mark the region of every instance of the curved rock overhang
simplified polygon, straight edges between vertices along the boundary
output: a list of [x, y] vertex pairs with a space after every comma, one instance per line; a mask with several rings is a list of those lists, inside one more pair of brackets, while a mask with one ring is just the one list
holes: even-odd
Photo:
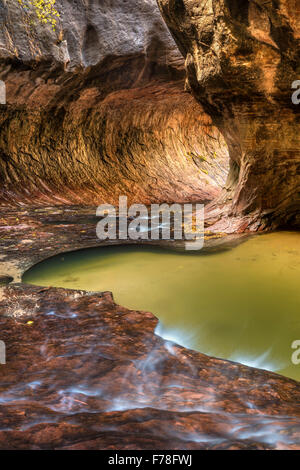
[[0, 203], [42, 204], [47, 203], [97, 204], [101, 202], [116, 203], [120, 195], [127, 195], [130, 202], [148, 203], [161, 202], [210, 201], [219, 194], [228, 173], [228, 150], [224, 139], [202, 108], [184, 88], [184, 61], [162, 20], [155, 0], [140, 0], [121, 4], [117, 1], [85, 2], [56, 2], [62, 17], [56, 32], [35, 22], [30, 29], [25, 13], [15, 2], [7, 2], [4, 10], [0, 11], [3, 28], [0, 34], [0, 79], [6, 83], [7, 105], [0, 106]]
[[300, 108], [292, 103], [292, 83], [300, 77], [300, 54], [299, 9], [295, 0], [263, 1], [211, 0], [204, 2], [193, 0], [158, 0], [162, 14], [185, 59], [187, 77], [186, 86], [202, 105], [224, 137], [228, 145], [230, 156], [230, 171], [226, 188], [222, 195], [211, 207], [210, 217], [215, 228], [234, 227], [243, 230], [247, 228], [254, 230], [287, 225], [299, 227], [300, 149], [299, 114]]

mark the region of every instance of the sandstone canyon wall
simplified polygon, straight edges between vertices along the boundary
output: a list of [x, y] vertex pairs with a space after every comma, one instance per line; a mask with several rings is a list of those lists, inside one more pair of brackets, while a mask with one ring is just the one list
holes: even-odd
[[162, 14], [185, 59], [187, 77], [186, 86], [203, 106], [225, 138], [230, 152], [230, 171], [226, 188], [219, 199], [211, 206], [209, 215], [215, 228], [233, 228], [259, 230], [267, 227], [289, 225], [299, 226], [300, 150], [300, 107], [292, 104], [292, 83], [300, 78], [300, 12], [298, 0], [209, 0], [205, 1], [191, 0], [158, 0]]
[[60, 17], [55, 31], [48, 25], [40, 24], [32, 11], [22, 9], [16, 0], [0, 0], [0, 79], [6, 83], [7, 105], [0, 105], [0, 203], [42, 204], [53, 203], [95, 204], [101, 202], [116, 202], [120, 194], [127, 194], [131, 202], [146, 203], [164, 201], [208, 201], [217, 196], [227, 175], [228, 153], [224, 139], [202, 108], [184, 88], [184, 60], [164, 23], [155, 0], [130, 0], [124, 3], [117, 0], [57, 0], [56, 4]]

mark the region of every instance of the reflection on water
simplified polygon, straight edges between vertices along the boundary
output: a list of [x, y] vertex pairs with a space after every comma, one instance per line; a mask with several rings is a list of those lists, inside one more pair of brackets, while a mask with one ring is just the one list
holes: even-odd
[[294, 340], [300, 339], [300, 320], [299, 316], [300, 294], [299, 284], [300, 264], [300, 234], [293, 232], [281, 232], [254, 237], [231, 251], [210, 255], [177, 253], [156, 248], [131, 246], [98, 248], [67, 254], [46, 261], [36, 266], [24, 275], [24, 281], [29, 283], [95, 291], [112, 290], [116, 302], [126, 307], [153, 312], [160, 320], [157, 333], [165, 338], [210, 355], [238, 361], [251, 366], [275, 371], [300, 381], [300, 365], [292, 365], [291, 358], [293, 351], [290, 346]]

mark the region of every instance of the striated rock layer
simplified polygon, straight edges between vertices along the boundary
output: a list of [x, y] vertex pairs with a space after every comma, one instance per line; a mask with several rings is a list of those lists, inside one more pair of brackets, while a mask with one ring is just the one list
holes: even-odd
[[120, 194], [127, 194], [131, 201], [147, 203], [161, 201], [209, 201], [217, 195], [227, 176], [228, 150], [224, 140], [208, 116], [184, 89], [184, 61], [162, 19], [155, 0], [133, 0], [125, 2], [101, 0], [95, 2], [58, 0], [56, 4], [61, 16], [54, 32], [50, 26], [39, 24], [33, 12], [25, 12], [15, 0], [6, 0], [0, 9], [0, 79], [6, 83], [7, 105], [0, 105], [0, 202], [75, 203], [92, 204], [100, 202], [116, 202]]
[[297, 0], [281, 0], [277, 1], [249, 0], [241, 2], [237, 0], [211, 0], [200, 2], [196, 0], [158, 0], [162, 14], [186, 61], [187, 87], [202, 105], [224, 136], [230, 152], [230, 172], [226, 189], [220, 198], [211, 208], [210, 217], [217, 227], [262, 229], [266, 226], [299, 225], [300, 149], [299, 114], [300, 108], [292, 103], [292, 83], [300, 78], [300, 32], [299, 28], [300, 12]]

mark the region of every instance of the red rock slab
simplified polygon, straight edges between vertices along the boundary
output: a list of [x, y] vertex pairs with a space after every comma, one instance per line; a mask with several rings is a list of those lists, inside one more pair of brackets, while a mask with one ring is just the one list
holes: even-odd
[[[153, 333], [158, 320], [150, 313], [128, 310], [115, 304], [110, 293], [94, 293], [19, 285], [7, 286], [0, 307], [0, 324], [1, 338], [7, 344], [7, 365], [1, 365], [0, 408], [1, 418], [0, 449], [50, 449], [54, 448], [81, 449], [291, 449], [300, 448], [300, 389], [297, 382], [269, 372], [206, 356], [164, 340]], [[11, 317], [10, 305], [18, 306]]]

